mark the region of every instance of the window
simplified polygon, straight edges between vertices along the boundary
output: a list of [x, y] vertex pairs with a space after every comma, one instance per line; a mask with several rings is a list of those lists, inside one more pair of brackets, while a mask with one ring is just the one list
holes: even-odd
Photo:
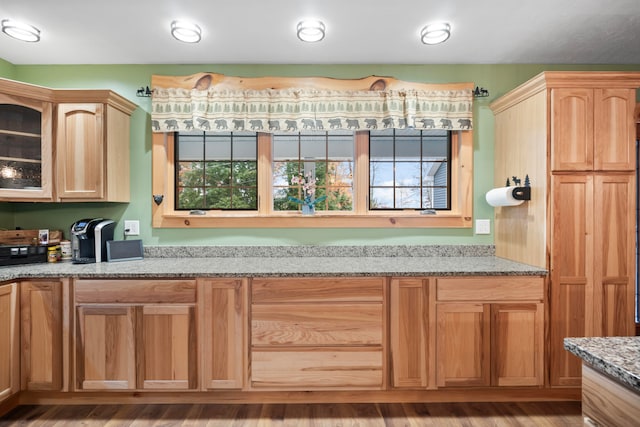
[[444, 130], [389, 129], [378, 131], [372, 131], [370, 135], [369, 150], [369, 210], [390, 209], [431, 209], [448, 210], [450, 205], [449, 176], [449, 165], [451, 141], [451, 133]]
[[302, 191], [299, 185], [292, 185], [290, 181], [292, 176], [302, 174], [316, 181], [316, 198], [326, 196], [323, 202], [315, 205], [315, 210], [342, 211], [353, 211], [354, 143], [354, 132], [319, 132], [292, 134], [273, 134], [273, 178], [272, 182], [273, 190], [273, 211], [300, 210], [300, 206], [289, 197], [302, 198]]
[[176, 132], [176, 172], [175, 179], [176, 191], [175, 210], [231, 209], [235, 210], [248, 209], [257, 210], [257, 138], [255, 133], [246, 132], [238, 133]]
[[[241, 132], [215, 133], [205, 132], [153, 133], [153, 227], [361, 227], [471, 227], [472, 207], [472, 172], [473, 140], [471, 131], [452, 131], [429, 129], [384, 129], [365, 131], [314, 131], [298, 133], [267, 133]], [[291, 176], [298, 173], [309, 174], [317, 179], [316, 197], [327, 196], [316, 208], [316, 216], [300, 216], [300, 206], [289, 197], [300, 197], [300, 189], [290, 182]]]

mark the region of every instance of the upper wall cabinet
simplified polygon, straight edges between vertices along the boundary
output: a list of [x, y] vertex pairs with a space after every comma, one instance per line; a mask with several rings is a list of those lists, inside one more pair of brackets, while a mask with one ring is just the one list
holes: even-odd
[[634, 145], [635, 127], [633, 116], [636, 95], [634, 89], [622, 88], [553, 88], [551, 92], [551, 116], [552, 170], [557, 171], [631, 171], [635, 169]]
[[52, 200], [52, 103], [3, 93], [2, 88], [2, 82], [0, 82], [0, 200], [39, 200], [48, 201]]
[[130, 139], [130, 116], [136, 105], [109, 90], [55, 90], [8, 80], [0, 79], [0, 201], [101, 201], [128, 202], [130, 197], [129, 145]]

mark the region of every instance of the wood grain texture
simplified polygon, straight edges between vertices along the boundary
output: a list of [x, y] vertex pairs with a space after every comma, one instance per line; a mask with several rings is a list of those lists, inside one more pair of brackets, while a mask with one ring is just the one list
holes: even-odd
[[191, 279], [186, 280], [168, 279], [146, 279], [126, 280], [92, 279], [80, 279], [74, 281], [75, 287], [75, 300], [77, 304], [93, 303], [196, 303], [196, 281]]
[[640, 395], [600, 372], [596, 371], [587, 364], [583, 364], [582, 370], [583, 374], [582, 379], [583, 398], [582, 411], [584, 416], [603, 426], [632, 426], [637, 425], [640, 415]]
[[252, 280], [251, 291], [252, 304], [275, 303], [286, 303], [293, 302], [297, 303], [314, 302], [382, 302], [383, 298], [383, 278], [353, 278], [347, 277], [325, 278], [302, 278], [257, 278]]
[[480, 277], [438, 278], [436, 284], [436, 300], [441, 301], [542, 301], [544, 292], [544, 277], [503, 277], [487, 276]]
[[2, 350], [0, 352], [0, 402], [9, 398], [20, 390], [20, 362], [19, 357], [20, 353], [19, 313], [19, 305], [18, 300], [19, 292], [17, 283], [11, 283], [0, 286], [0, 347]]
[[161, 405], [119, 405], [21, 406], [0, 419], [5, 427], [56, 427], [76, 426], [80, 421], [86, 427], [160, 426], [191, 427], [399, 427], [460, 427], [464, 426], [485, 427], [577, 427], [583, 425], [580, 402], [522, 402], [518, 403], [403, 403], [317, 404], [250, 404], [246, 405], [230, 404], [226, 405], [206, 404]]

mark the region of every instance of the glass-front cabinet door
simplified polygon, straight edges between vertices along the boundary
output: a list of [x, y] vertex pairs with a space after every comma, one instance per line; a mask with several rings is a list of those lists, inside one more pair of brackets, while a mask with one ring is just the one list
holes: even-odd
[[0, 200], [52, 200], [52, 103], [25, 98], [0, 94]]

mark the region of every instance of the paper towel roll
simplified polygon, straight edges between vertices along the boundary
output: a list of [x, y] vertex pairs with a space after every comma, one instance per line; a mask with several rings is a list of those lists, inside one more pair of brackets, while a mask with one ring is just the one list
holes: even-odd
[[486, 200], [490, 205], [495, 207], [502, 206], [516, 206], [522, 204], [524, 200], [518, 200], [513, 197], [513, 190], [519, 187], [513, 186], [506, 187], [496, 188], [491, 190], [486, 193]]

